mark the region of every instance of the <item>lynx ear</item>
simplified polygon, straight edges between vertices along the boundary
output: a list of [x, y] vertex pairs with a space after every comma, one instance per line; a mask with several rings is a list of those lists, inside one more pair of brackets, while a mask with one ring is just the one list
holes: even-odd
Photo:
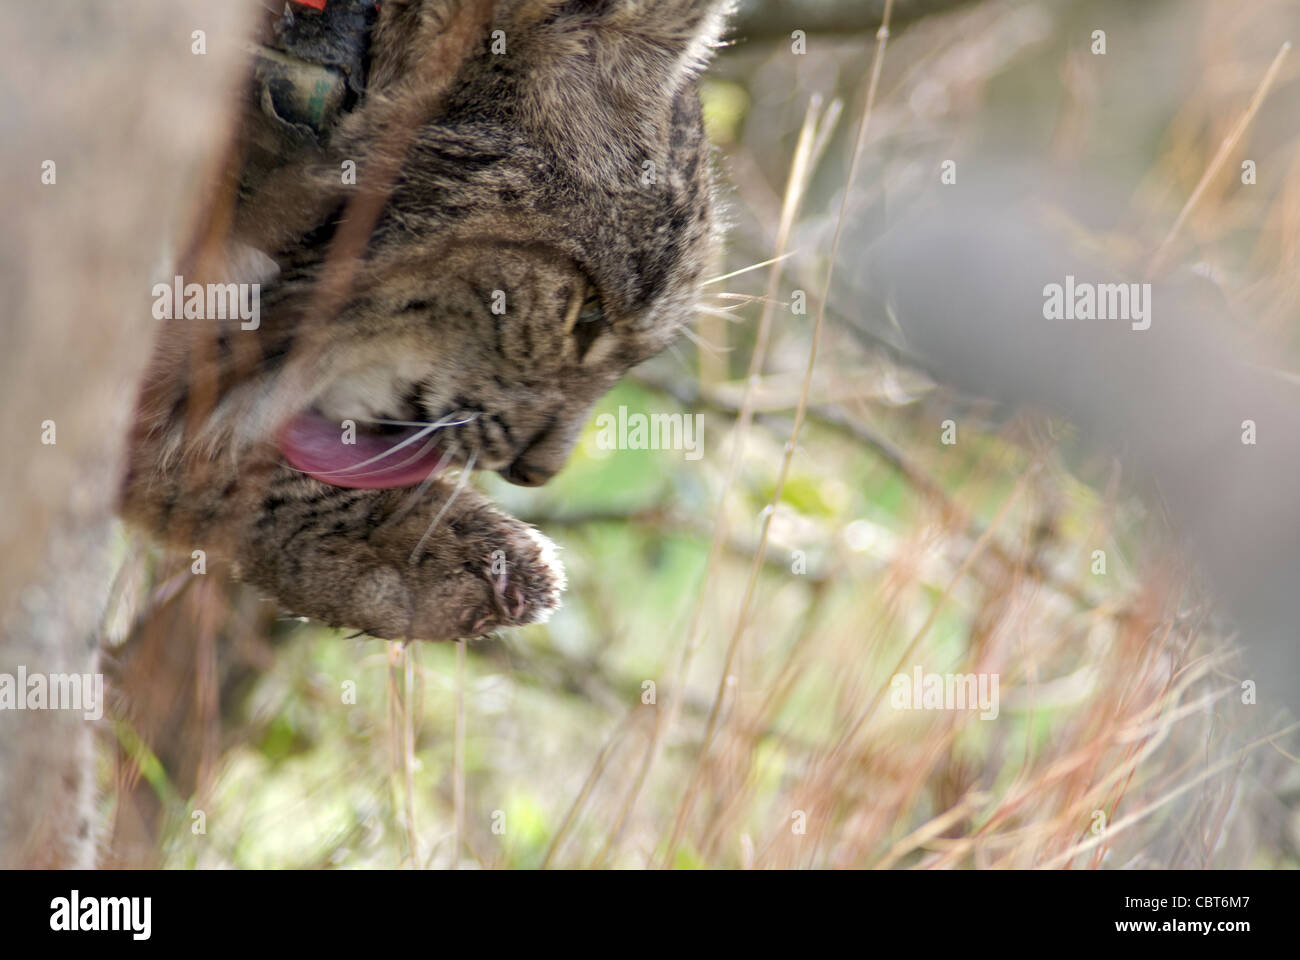
[[553, 24], [563, 33], [585, 28], [597, 31], [594, 35], [612, 59], [620, 55], [637, 57], [644, 66], [651, 49], [661, 56], [653, 59], [677, 80], [683, 71], [702, 69], [721, 35], [727, 16], [734, 4], [733, 0], [523, 0], [520, 26], [546, 29], [545, 24]]
[[646, 158], [659, 160], [677, 100], [705, 66], [723, 30], [731, 0], [524, 0], [497, 23], [517, 42], [510, 52], [524, 65], [519, 92], [520, 119], [544, 140], [558, 142], [559, 153], [571, 155], [593, 175], [592, 163], [601, 167], [606, 175], [615, 172], [610, 164], [634, 163], [639, 168]]

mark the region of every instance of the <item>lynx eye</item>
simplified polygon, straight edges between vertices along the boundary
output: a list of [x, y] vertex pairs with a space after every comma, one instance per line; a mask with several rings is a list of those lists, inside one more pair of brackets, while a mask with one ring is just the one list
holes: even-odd
[[566, 332], [573, 337], [579, 360], [583, 359], [594, 343], [609, 327], [598, 292], [590, 283], [576, 296], [570, 306], [566, 320]]

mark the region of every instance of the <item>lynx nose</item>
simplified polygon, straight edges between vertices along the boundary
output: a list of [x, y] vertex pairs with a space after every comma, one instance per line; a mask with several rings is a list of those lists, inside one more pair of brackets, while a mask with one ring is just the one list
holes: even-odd
[[526, 486], [541, 486], [554, 475], [554, 471], [549, 470], [527, 462], [521, 457], [499, 472], [506, 480], [517, 485]]
[[516, 455], [513, 462], [499, 471], [500, 475], [512, 483], [524, 486], [540, 486], [557, 474], [566, 462], [575, 444], [583, 422], [580, 417], [562, 421], [557, 417], [553, 417]]

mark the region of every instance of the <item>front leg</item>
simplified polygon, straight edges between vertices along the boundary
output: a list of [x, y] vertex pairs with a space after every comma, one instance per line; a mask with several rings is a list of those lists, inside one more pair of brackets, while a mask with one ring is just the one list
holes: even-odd
[[238, 572], [244, 579], [271, 592], [288, 610], [338, 626], [353, 626], [379, 637], [436, 640], [475, 635], [498, 627], [544, 621], [557, 607], [566, 581], [553, 544], [532, 527], [505, 514], [474, 489], [437, 479], [415, 501], [412, 489], [358, 490], [330, 487], [280, 465], [248, 520], [235, 552]]
[[161, 541], [187, 552], [197, 548], [233, 562], [237, 575], [271, 594], [287, 611], [334, 625], [356, 627], [378, 637], [439, 640], [475, 635], [491, 629], [545, 620], [557, 607], [566, 579], [552, 543], [535, 529], [503, 513], [475, 489], [437, 478], [419, 495], [414, 489], [347, 489], [324, 484], [293, 469], [267, 447], [245, 452], [236, 471], [230, 458], [216, 457], [198, 467], [186, 461], [158, 469], [159, 450], [147, 442], [135, 449], [137, 468], [128, 476], [122, 508], [125, 516]]

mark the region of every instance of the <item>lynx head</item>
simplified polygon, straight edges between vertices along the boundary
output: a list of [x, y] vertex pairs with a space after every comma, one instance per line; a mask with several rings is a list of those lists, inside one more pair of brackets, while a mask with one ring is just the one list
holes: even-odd
[[[690, 318], [715, 231], [709, 154], [694, 82], [721, 28], [716, 0], [405, 0], [384, 0], [373, 35], [368, 86], [357, 104], [324, 138], [261, 178], [246, 171], [236, 221], [238, 239], [266, 252], [278, 266], [277, 278], [261, 287], [263, 361], [254, 377], [239, 380], [234, 431], [248, 441], [272, 433], [289, 463], [337, 486], [408, 486], [444, 465], [471, 462], [521, 484], [542, 484], [563, 465], [594, 403], [627, 369], [663, 349]], [[322, 308], [321, 289], [344, 231], [366, 220], [362, 195], [376, 199], [339, 301]], [[348, 448], [338, 443], [342, 421], [355, 421], [360, 437]], [[370, 466], [372, 457], [409, 440], [402, 454]], [[356, 185], [339, 182], [346, 162], [355, 163]]]

